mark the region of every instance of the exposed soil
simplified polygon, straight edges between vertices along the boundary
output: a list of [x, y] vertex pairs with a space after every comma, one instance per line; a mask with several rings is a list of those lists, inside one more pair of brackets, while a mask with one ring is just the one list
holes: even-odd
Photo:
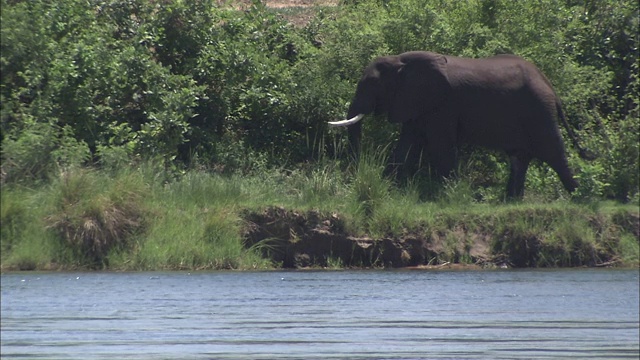
[[[351, 236], [345, 229], [344, 222], [337, 214], [324, 215], [314, 211], [303, 213], [289, 210], [279, 207], [271, 207], [258, 212], [246, 212], [242, 215], [246, 222], [244, 235], [247, 247], [257, 247], [264, 255], [285, 268], [325, 267], [334, 264], [344, 267], [402, 267], [425, 268], [453, 268], [475, 266], [493, 266], [490, 245], [490, 238], [479, 234], [469, 235], [460, 226], [447, 236], [435, 233], [428, 236], [415, 232], [408, 232], [401, 235], [377, 238]], [[451, 244], [452, 238], [455, 243]]]
[[[379, 238], [352, 235], [345, 229], [345, 219], [336, 213], [324, 214], [316, 211], [300, 212], [277, 207], [270, 207], [257, 211], [246, 211], [241, 215], [245, 221], [244, 232], [245, 246], [259, 249], [264, 256], [273, 260], [276, 265], [285, 268], [336, 267], [344, 268], [399, 267], [422, 269], [497, 268], [514, 267], [579, 266], [600, 267], [621, 265], [621, 255], [616, 245], [620, 234], [627, 233], [639, 238], [640, 217], [636, 214], [613, 215], [613, 228], [606, 228], [604, 219], [592, 218], [592, 229], [601, 235], [596, 245], [588, 241], [575, 243], [570, 251], [556, 243], [545, 241], [546, 234], [529, 232], [517, 233], [508, 229], [496, 230], [490, 219], [483, 219], [482, 225], [468, 228], [461, 219], [437, 230], [423, 226], [417, 229], [404, 229], [401, 234], [392, 234]], [[542, 213], [538, 216], [552, 216]]]
[[263, 1], [267, 7], [276, 8], [299, 7], [329, 6], [334, 6], [338, 4], [338, 0], [267, 0]]
[[[268, 7], [273, 8], [278, 8], [303, 7], [326, 6], [334, 6], [338, 5], [339, 0], [262, 0], [262, 3]], [[232, 3], [235, 6], [241, 6], [239, 7], [249, 6], [252, 4], [252, 0], [237, 0]], [[224, 4], [228, 2], [224, 1], [219, 1], [220, 4]]]
[[[337, 6], [340, 0], [262, 0], [262, 2], [266, 7], [280, 11], [286, 20], [295, 26], [299, 27], [303, 27], [309, 23], [316, 14], [315, 9], [317, 7]], [[251, 0], [237, 0], [232, 3], [232, 6], [241, 9], [245, 9], [251, 6], [252, 2]], [[221, 5], [227, 3], [224, 1], [218, 1]], [[289, 10], [296, 10], [294, 11], [287, 11]]]

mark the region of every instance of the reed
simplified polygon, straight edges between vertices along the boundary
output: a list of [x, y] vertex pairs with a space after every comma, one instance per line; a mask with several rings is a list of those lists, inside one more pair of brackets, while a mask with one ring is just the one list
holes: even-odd
[[[638, 207], [611, 202], [536, 201], [531, 198], [515, 203], [496, 203], [479, 201], [462, 178], [436, 184], [415, 178], [398, 187], [382, 175], [384, 159], [380, 151], [363, 155], [360, 165], [346, 171], [334, 162], [321, 160], [315, 165], [290, 170], [270, 169], [248, 175], [222, 175], [192, 169], [179, 176], [171, 175], [161, 165], [149, 163], [116, 171], [85, 169], [62, 173], [51, 184], [30, 189], [16, 186], [2, 186], [1, 229], [2, 269], [66, 269], [83, 268], [125, 270], [188, 269], [260, 269], [278, 267], [265, 254], [264, 247], [272, 246], [275, 252], [280, 245], [267, 240], [254, 246], [244, 246], [244, 234], [248, 227], [263, 225], [248, 223], [244, 214], [275, 206], [300, 212], [327, 214], [340, 219], [340, 233], [373, 239], [416, 238], [439, 244], [431, 263], [478, 261], [471, 254], [473, 246], [485, 242], [496, 263], [501, 259], [513, 266], [555, 267], [560, 266], [594, 266], [613, 261], [618, 265], [638, 265]], [[347, 263], [338, 254], [332, 254], [331, 268]], [[424, 200], [436, 186], [443, 190], [436, 200]]]

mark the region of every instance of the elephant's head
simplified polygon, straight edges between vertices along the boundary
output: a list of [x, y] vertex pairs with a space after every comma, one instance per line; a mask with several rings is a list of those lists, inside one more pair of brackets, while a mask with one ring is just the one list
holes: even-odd
[[377, 58], [365, 69], [364, 74], [357, 86], [356, 93], [349, 107], [347, 120], [328, 122], [333, 126], [349, 126], [349, 136], [352, 148], [357, 152], [360, 143], [361, 131], [361, 125], [360, 120], [366, 115], [372, 113], [378, 114], [387, 113], [389, 122], [400, 123], [415, 120], [439, 107], [447, 97], [450, 87], [447, 76], [446, 67], [447, 60], [443, 55], [427, 52], [410, 52], [395, 56], [388, 56]]

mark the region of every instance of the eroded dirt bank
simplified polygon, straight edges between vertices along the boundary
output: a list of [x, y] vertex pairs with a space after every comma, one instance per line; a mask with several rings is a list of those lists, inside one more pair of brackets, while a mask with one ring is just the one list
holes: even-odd
[[344, 220], [337, 214], [326, 216], [314, 211], [304, 213], [273, 207], [260, 212], [246, 213], [244, 217], [247, 222], [245, 237], [247, 246], [258, 246], [265, 256], [269, 257], [286, 268], [317, 266], [327, 266], [328, 262], [339, 260], [343, 266], [394, 266], [415, 266], [427, 263], [429, 259], [436, 257], [437, 253], [425, 239], [409, 235], [396, 238], [376, 238], [351, 236], [346, 230]]
[[[554, 235], [550, 225], [526, 230], [508, 227], [511, 221], [490, 216], [478, 219], [470, 224], [445, 218], [440, 225], [421, 224], [413, 229], [403, 229], [402, 234], [391, 234], [375, 238], [364, 235], [351, 234], [347, 229], [346, 220], [338, 214], [325, 214], [315, 211], [302, 212], [276, 207], [271, 207], [258, 211], [247, 211], [242, 215], [245, 221], [244, 234], [246, 247], [257, 247], [262, 253], [284, 268], [325, 267], [453, 267], [457, 266], [502, 267], [614, 266], [623, 264], [623, 256], [620, 252], [620, 237], [633, 236], [637, 242], [640, 235], [638, 214], [616, 214], [609, 218], [595, 217], [589, 219], [590, 231], [596, 232], [593, 239], [581, 239], [561, 229], [559, 234]], [[555, 212], [512, 215], [506, 216], [527, 216], [535, 221], [551, 223]]]

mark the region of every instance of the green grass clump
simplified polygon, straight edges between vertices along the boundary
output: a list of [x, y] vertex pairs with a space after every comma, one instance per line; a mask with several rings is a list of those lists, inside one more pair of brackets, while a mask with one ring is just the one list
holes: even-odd
[[82, 265], [95, 266], [99, 267], [104, 266], [110, 252], [130, 246], [134, 237], [144, 231], [145, 221], [144, 207], [142, 202], [148, 191], [142, 178], [138, 173], [127, 173], [112, 179], [92, 170], [78, 170], [65, 171], [49, 188], [50, 213], [45, 219], [48, 228], [62, 241], [63, 245], [69, 248]]
[[24, 270], [44, 269], [60, 261], [60, 248], [46, 229], [42, 204], [42, 193], [19, 187], [9, 187], [3, 186], [1, 191], [0, 208], [0, 241], [1, 245], [0, 254], [2, 268], [10, 268]]
[[361, 215], [364, 219], [371, 218], [381, 206], [390, 200], [391, 180], [382, 175], [386, 162], [386, 154], [384, 150], [375, 151], [369, 150], [363, 152], [360, 156], [359, 162], [355, 170], [355, 174], [351, 180], [351, 201], [354, 212]]
[[250, 269], [270, 267], [270, 261], [259, 257], [255, 251], [245, 249], [241, 235], [241, 221], [238, 215], [240, 209], [260, 201], [263, 196], [270, 198], [270, 194], [260, 193], [266, 187], [255, 185], [256, 180], [233, 175], [225, 176], [198, 171], [191, 171], [173, 182], [160, 184], [152, 182], [152, 192], [144, 204], [150, 217], [149, 229], [143, 237], [137, 238], [134, 251], [121, 251], [113, 256], [112, 267], [127, 269], [131, 268], [144, 270], [163, 269]]
[[240, 235], [239, 220], [236, 215], [217, 211], [204, 211], [200, 209], [194, 208], [190, 210], [180, 209], [168, 210], [158, 218], [157, 226], [140, 245], [139, 249], [128, 259], [120, 262], [124, 266], [127, 260], [131, 261], [134, 268], [147, 270], [158, 269], [234, 269], [263, 268], [269, 265], [268, 261], [261, 258], [244, 248]]
[[0, 222], [2, 226], [0, 227], [1, 241], [0, 246], [1, 254], [9, 254], [19, 241], [22, 235], [22, 231], [30, 220], [28, 206], [26, 205], [24, 192], [18, 191], [2, 191], [0, 201], [2, 205], [0, 208]]

